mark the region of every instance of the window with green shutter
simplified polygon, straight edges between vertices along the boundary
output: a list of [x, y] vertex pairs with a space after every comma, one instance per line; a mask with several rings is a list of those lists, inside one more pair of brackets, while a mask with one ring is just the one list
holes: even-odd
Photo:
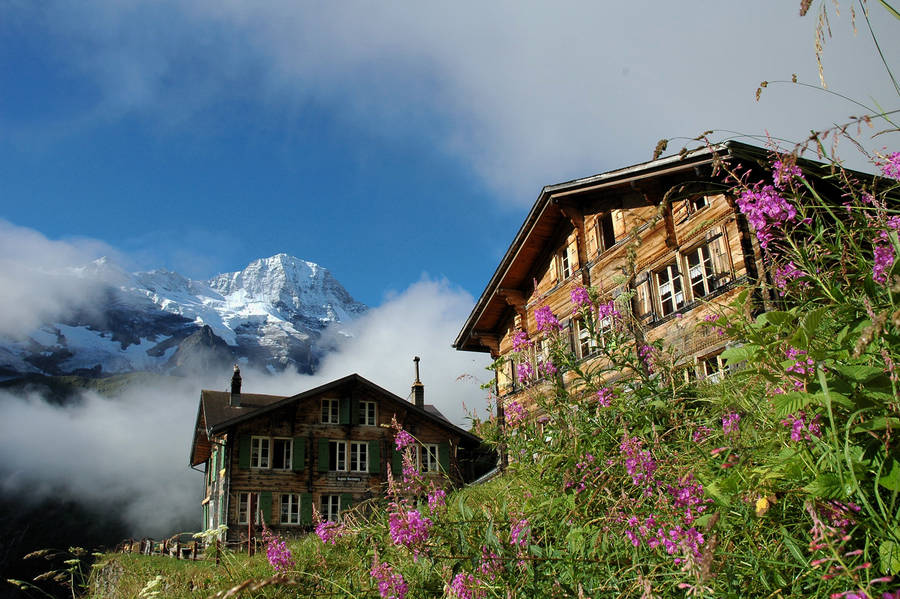
[[340, 496], [340, 511], [344, 511], [348, 509], [352, 506], [354, 502], [353, 495], [349, 493], [342, 493]]
[[402, 466], [403, 454], [394, 447], [392, 447], [391, 465], [392, 475], [394, 477], [400, 477], [402, 470]]
[[327, 472], [329, 469], [329, 440], [326, 438], [320, 438], [318, 441], [318, 472]]
[[371, 473], [381, 473], [381, 441], [379, 440], [368, 441], [368, 471]]
[[250, 435], [240, 435], [239, 440], [239, 468], [246, 469], [250, 468], [250, 448], [251, 440]]
[[266, 491], [259, 494], [259, 506], [262, 518], [265, 523], [270, 524], [273, 522], [272, 517], [272, 492]]
[[438, 457], [441, 470], [446, 474], [450, 474], [450, 447], [448, 442], [443, 442], [438, 445]]
[[301, 524], [309, 525], [312, 524], [312, 493], [302, 493], [300, 499], [300, 510]]
[[351, 424], [351, 414], [350, 397], [345, 397], [340, 399], [340, 403], [339, 420], [340, 424]]

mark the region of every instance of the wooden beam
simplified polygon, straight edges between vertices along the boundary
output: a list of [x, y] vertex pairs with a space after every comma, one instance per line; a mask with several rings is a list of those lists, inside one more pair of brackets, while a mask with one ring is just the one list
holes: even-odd
[[588, 259], [586, 245], [586, 237], [584, 213], [581, 203], [571, 198], [554, 198], [553, 201], [560, 209], [563, 215], [569, 220], [576, 232], [576, 243], [579, 265], [582, 271], [583, 282], [585, 286], [590, 286], [590, 275], [589, 270], [586, 266]]
[[496, 358], [500, 355], [499, 344], [499, 337], [495, 334], [478, 331], [473, 331], [471, 337], [481, 345], [489, 349], [492, 357]]

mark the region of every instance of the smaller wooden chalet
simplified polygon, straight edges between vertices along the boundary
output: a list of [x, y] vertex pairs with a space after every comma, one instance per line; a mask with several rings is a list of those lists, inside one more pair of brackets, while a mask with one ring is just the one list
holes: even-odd
[[283, 533], [306, 528], [313, 522], [313, 505], [325, 520], [338, 520], [341, 511], [355, 503], [384, 493], [389, 463], [393, 472], [401, 472], [401, 455], [395, 448], [391, 423], [393, 417], [420, 442], [417, 451], [420, 470], [437, 485], [460, 484], [475, 478], [482, 453], [480, 439], [449, 422], [434, 406], [424, 404], [424, 386], [417, 378], [412, 388], [413, 402], [407, 401], [355, 373], [290, 397], [242, 393], [240, 370], [235, 366], [231, 392], [202, 390], [191, 450], [190, 466], [205, 466], [203, 525], [206, 529], [227, 525], [229, 540], [247, 536], [250, 513], [261, 514], [267, 526]]

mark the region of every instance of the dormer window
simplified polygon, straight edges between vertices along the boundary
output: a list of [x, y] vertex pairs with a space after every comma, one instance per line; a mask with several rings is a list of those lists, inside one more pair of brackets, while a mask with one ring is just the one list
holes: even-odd
[[602, 253], [615, 245], [616, 241], [613, 222], [612, 212], [608, 212], [597, 218], [596, 225], [596, 230], [598, 253]]
[[676, 262], [672, 262], [655, 273], [658, 294], [660, 306], [660, 315], [665, 316], [673, 312], [685, 304], [684, 292], [683, 292], [681, 276]]
[[558, 256], [559, 280], [564, 280], [570, 277], [572, 273], [571, 267], [571, 263], [569, 255], [568, 245], [560, 250]]
[[709, 206], [709, 197], [706, 195], [699, 195], [691, 198], [687, 200], [687, 204], [688, 210], [689, 215], [694, 213], [708, 206]]

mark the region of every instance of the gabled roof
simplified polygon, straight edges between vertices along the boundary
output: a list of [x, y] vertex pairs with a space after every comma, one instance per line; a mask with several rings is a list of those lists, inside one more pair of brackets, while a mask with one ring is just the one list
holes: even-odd
[[490, 351], [478, 339], [478, 332], [495, 331], [509, 306], [498, 291], [525, 288], [530, 280], [531, 268], [553, 240], [564, 217], [558, 204], [577, 194], [589, 195], [594, 202], [603, 192], [628, 189], [639, 185], [641, 181], [689, 173], [699, 167], [710, 164], [717, 160], [734, 156], [757, 160], [766, 158], [768, 151], [751, 145], [731, 141], [720, 144], [712, 145], [587, 177], [544, 187], [538, 197], [453, 344], [456, 349], [471, 351]]
[[454, 433], [472, 443], [480, 443], [480, 439], [450, 422], [432, 405], [426, 405], [422, 409], [355, 373], [291, 396], [283, 396], [252, 394], [240, 394], [240, 406], [230, 406], [231, 392], [202, 390], [192, 446], [190, 464], [194, 466], [208, 459], [211, 447], [210, 438], [238, 424], [250, 420], [299, 401], [347, 387], [364, 388], [401, 408]]

